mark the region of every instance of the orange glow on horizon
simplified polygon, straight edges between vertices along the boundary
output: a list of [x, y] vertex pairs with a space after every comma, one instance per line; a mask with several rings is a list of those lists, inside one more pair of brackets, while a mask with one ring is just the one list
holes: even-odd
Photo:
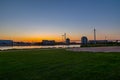
[[62, 39], [55, 37], [39, 37], [41, 38], [37, 37], [10, 37], [12, 38], [8, 37], [2, 37], [1, 41], [2, 40], [12, 40], [16, 42], [41, 42], [43, 40], [56, 40], [54, 41], [58, 42], [62, 41]]
[[[62, 36], [57, 36], [59, 37], [55, 36], [44, 36], [42, 37], [2, 37], [3, 40], [12, 40], [16, 42], [41, 42], [43, 40], [56, 40], [54, 41], [59, 42], [63, 41]], [[72, 40], [81, 40], [76, 37], [69, 37], [71, 41]]]
[[[43, 37], [43, 35], [39, 35], [33, 36], [35, 35], [27, 36], [29, 35], [25, 36], [16, 36], [12, 37], [8, 36], [1, 36], [2, 38], [0, 39], [5, 40], [12, 40], [16, 42], [41, 42], [43, 40], [56, 40], [54, 41], [59, 42], [63, 41], [62, 36], [60, 35], [54, 35], [56, 34], [52, 35], [48, 35], [48, 33], [46, 36], [46, 33]], [[79, 40], [77, 41], [81, 40], [82, 35], [67, 35], [67, 38], [70, 38], [71, 42], [74, 42], [74, 40]], [[105, 36], [99, 35], [97, 35], [96, 39], [99, 40], [105, 40]], [[89, 40], [93, 40], [93, 38], [94, 40], [93, 35], [89, 34], [90, 35], [85, 35], [88, 39]], [[113, 36], [112, 35], [110, 39], [108, 35], [107, 40], [111, 40]], [[118, 38], [113, 38], [116, 39]]]

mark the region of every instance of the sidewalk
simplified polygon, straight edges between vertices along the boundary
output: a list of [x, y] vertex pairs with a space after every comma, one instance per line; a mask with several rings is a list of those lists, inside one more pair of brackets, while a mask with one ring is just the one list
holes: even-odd
[[75, 51], [82, 51], [95, 52], [120, 52], [120, 47], [116, 46], [114, 47], [89, 47], [77, 48], [72, 48], [66, 50]]

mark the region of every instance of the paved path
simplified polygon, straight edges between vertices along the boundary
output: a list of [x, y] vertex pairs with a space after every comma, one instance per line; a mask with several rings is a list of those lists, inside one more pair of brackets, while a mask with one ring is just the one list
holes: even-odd
[[82, 51], [95, 52], [120, 52], [120, 45], [119, 47], [117, 46], [115, 47], [89, 47], [77, 48], [71, 48], [66, 50], [75, 51]]

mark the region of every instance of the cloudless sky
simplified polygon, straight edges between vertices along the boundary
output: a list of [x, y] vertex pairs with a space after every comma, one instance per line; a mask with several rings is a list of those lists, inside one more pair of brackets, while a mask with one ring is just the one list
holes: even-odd
[[120, 0], [0, 0], [0, 39], [11, 39], [15, 41], [40, 41], [43, 39], [47, 39], [51, 40], [54, 39], [59, 42], [62, 38], [61, 34], [67, 33], [67, 37], [68, 37], [72, 40], [79, 40], [83, 36], [87, 36], [89, 40], [90, 39], [93, 39], [93, 29], [96, 28], [97, 34], [97, 39], [105, 39], [105, 35], [108, 39], [120, 39]]

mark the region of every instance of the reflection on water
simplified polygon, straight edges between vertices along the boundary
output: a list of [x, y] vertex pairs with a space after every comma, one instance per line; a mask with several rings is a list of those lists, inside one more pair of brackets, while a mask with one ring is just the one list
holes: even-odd
[[39, 48], [69, 48], [76, 47], [80, 47], [80, 45], [68, 45], [70, 46], [64, 45], [57, 45], [53, 46], [0, 46], [0, 50], [4, 50], [13, 49], [26, 49]]

